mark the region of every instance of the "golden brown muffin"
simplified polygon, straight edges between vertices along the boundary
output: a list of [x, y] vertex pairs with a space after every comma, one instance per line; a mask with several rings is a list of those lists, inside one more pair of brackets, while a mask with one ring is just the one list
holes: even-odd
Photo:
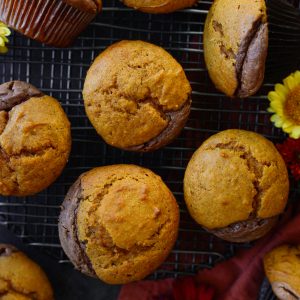
[[184, 180], [184, 195], [188, 210], [194, 219], [205, 228], [219, 237], [234, 242], [242, 242], [254, 240], [266, 234], [276, 222], [278, 215], [283, 212], [288, 198], [289, 186], [288, 174], [284, 161], [272, 143], [259, 134], [242, 130], [227, 130], [214, 135], [204, 142], [191, 158], [186, 170]]
[[93, 169], [81, 175], [70, 189], [63, 203], [59, 221], [59, 234], [61, 243], [64, 250], [77, 269], [88, 275], [97, 277], [110, 284], [122, 284], [141, 279], [153, 272], [165, 259], [171, 250], [176, 240], [179, 222], [179, 210], [175, 198], [160, 178], [149, 170], [133, 165], [113, 165]]
[[24, 254], [14, 247], [10, 245], [0, 244], [0, 299], [3, 300], [54, 300], [52, 289], [47, 277], [41, 268]]
[[158, 14], [161, 13], [168, 13], [185, 8], [190, 7], [197, 3], [198, 0], [125, 0], [121, 0], [124, 4], [128, 6], [143, 12], [150, 13]]
[[295, 300], [300, 299], [300, 246], [294, 246], [284, 245], [274, 249], [270, 252], [264, 257], [264, 268], [267, 276], [272, 286], [273, 291], [280, 300]]
[[268, 29], [265, 0], [250, 1], [248, 0], [215, 0], [212, 5], [206, 20], [204, 32], [204, 54], [205, 60], [209, 74], [216, 87], [230, 97], [239, 97], [244, 98], [254, 94], [260, 87], [264, 78], [265, 67], [268, 45]]
[[70, 45], [76, 37], [80, 34], [102, 9], [102, 0], [13, 0], [0, 0], [0, 20], [7, 25], [28, 37], [38, 41], [58, 47], [65, 47]]
[[91, 122], [97, 131], [108, 144], [122, 149], [134, 151], [153, 151], [171, 142], [181, 131], [189, 115], [191, 102], [191, 88], [182, 68], [173, 57], [160, 47], [141, 41], [121, 41], [109, 47], [98, 56], [88, 71], [84, 86], [83, 95], [86, 112]]
[[61, 173], [67, 162], [69, 156], [71, 145], [71, 141], [70, 124], [63, 110], [58, 101], [51, 97], [44, 94], [28, 83], [18, 81], [14, 81], [0, 85], [0, 145], [1, 149], [0, 154], [0, 195], [6, 195], [23, 196], [37, 193], [44, 189], [54, 182]]

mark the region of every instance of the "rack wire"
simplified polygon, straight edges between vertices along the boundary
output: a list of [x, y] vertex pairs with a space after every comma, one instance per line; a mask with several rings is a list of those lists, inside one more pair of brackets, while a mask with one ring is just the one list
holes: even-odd
[[[280, 130], [275, 128], [269, 120], [270, 116], [266, 111], [268, 104], [266, 95], [275, 83], [266, 77], [266, 83], [258, 94], [246, 100], [231, 100], [216, 90], [210, 81], [203, 60], [202, 34], [206, 16], [212, 1], [202, 1], [194, 8], [167, 15], [153, 15], [140, 13], [125, 7], [118, 1], [104, 1], [104, 10], [80, 37], [70, 49], [58, 49], [39, 44], [16, 33], [12, 35], [9, 54], [0, 57], [0, 74], [1, 82], [17, 79], [30, 82], [46, 93], [59, 99], [72, 124], [73, 147], [69, 163], [61, 176], [52, 186], [35, 196], [22, 198], [0, 197], [0, 224], [5, 225], [27, 244], [40, 249], [62, 263], [69, 263], [59, 244], [57, 225], [57, 221], [61, 203], [69, 187], [81, 173], [97, 166], [122, 163], [132, 163], [147, 167], [159, 174], [174, 193], [180, 206], [181, 218], [179, 236], [174, 249], [167, 260], [151, 277], [155, 279], [196, 273], [200, 269], [213, 266], [217, 263], [232, 256], [241, 248], [248, 248], [250, 244], [234, 244], [220, 240], [204, 231], [189, 216], [183, 200], [182, 182], [185, 168], [192, 154], [206, 138], [219, 131], [231, 128], [251, 130], [263, 134], [274, 142], [281, 142], [285, 137]], [[142, 39], [162, 46], [167, 50], [182, 64], [192, 85], [193, 91], [193, 101], [191, 115], [181, 135], [173, 143], [157, 152], [142, 154], [121, 151], [105, 144], [96, 133], [85, 115], [81, 93], [86, 73], [92, 61], [102, 50], [114, 42], [124, 39]], [[299, 186], [292, 181], [290, 200], [298, 199], [300, 195]], [[281, 79], [286, 75], [283, 71], [277, 75]], [[299, 5], [298, 0], [294, 4]]]

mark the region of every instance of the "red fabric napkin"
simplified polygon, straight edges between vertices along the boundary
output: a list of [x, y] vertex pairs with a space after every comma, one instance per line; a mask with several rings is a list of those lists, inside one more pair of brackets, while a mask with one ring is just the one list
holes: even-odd
[[156, 300], [160, 299], [185, 300], [250, 300], [257, 299], [259, 288], [264, 277], [262, 259], [266, 253], [275, 247], [284, 243], [295, 244], [300, 243], [300, 217], [298, 204], [294, 204], [285, 214], [281, 221], [275, 229], [265, 237], [256, 242], [255, 246], [248, 250], [242, 250], [236, 256], [229, 260], [219, 264], [211, 270], [203, 270], [193, 277], [189, 277], [180, 279], [169, 279], [157, 281], [144, 281], [133, 283], [123, 286], [119, 296], [119, 300]]

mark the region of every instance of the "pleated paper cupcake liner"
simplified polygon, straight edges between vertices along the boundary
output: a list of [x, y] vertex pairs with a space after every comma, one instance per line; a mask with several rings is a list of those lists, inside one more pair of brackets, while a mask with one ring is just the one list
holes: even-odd
[[65, 47], [71, 44], [76, 37], [82, 32], [95, 16], [95, 15], [78, 9], [67, 4], [61, 0], [0, 0], [0, 20], [12, 28], [26, 36], [44, 43], [58, 47]]

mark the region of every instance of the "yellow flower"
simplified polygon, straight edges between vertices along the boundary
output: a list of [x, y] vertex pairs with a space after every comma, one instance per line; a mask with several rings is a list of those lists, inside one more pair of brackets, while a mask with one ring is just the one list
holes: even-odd
[[7, 26], [4, 23], [0, 22], [0, 54], [6, 53], [8, 50], [7, 46], [6, 48], [6, 43], [10, 42], [9, 41], [7, 37], [8, 36], [12, 33], [11, 32]]
[[275, 90], [270, 92], [268, 95], [268, 99], [270, 100], [270, 106], [268, 109], [269, 112], [274, 113], [271, 118], [271, 120], [277, 128], [282, 128], [284, 132], [288, 133], [291, 138], [298, 139], [300, 136], [300, 71], [297, 71], [289, 76], [283, 80], [283, 84], [275, 84]]

